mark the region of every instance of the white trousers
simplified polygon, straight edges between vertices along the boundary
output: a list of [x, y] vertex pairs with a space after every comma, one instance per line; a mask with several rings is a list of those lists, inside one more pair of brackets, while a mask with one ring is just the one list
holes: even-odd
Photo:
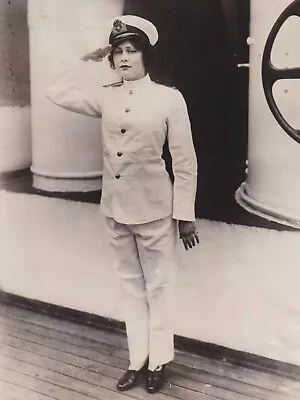
[[149, 369], [153, 370], [159, 365], [164, 364], [172, 360], [174, 355], [173, 302], [173, 287], [176, 271], [176, 258], [177, 222], [170, 217], [144, 224], [130, 225], [121, 224], [112, 219], [107, 217], [106, 220], [112, 246], [115, 254], [117, 275], [120, 279], [122, 289], [124, 296], [124, 318], [126, 326], [130, 360], [130, 369], [139, 370], [149, 356]]

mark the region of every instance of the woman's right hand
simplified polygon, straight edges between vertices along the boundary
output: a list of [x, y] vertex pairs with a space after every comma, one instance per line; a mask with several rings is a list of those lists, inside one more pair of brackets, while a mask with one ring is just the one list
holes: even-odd
[[111, 51], [113, 46], [109, 45], [104, 48], [100, 48], [92, 52], [85, 55], [81, 58], [81, 60], [86, 61], [93, 60], [91, 61], [99, 62], [103, 60]]

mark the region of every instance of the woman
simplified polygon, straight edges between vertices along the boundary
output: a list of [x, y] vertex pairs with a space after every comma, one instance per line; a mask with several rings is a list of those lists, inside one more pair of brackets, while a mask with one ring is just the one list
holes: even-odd
[[[107, 55], [111, 66], [120, 77], [120, 82], [90, 91], [80, 88], [75, 77], [68, 71], [55, 79], [47, 94], [52, 101], [69, 110], [96, 117], [102, 118], [102, 129], [104, 165], [101, 210], [105, 217], [112, 247], [116, 256], [117, 271], [124, 294], [124, 310], [130, 358], [129, 368], [119, 380], [117, 387], [121, 392], [135, 386], [142, 372], [146, 372], [146, 384], [148, 393], [156, 393], [163, 386], [165, 365], [174, 358], [172, 311], [172, 286], [175, 274], [177, 228], [186, 250], [192, 248], [199, 240], [195, 224], [194, 207], [196, 188], [197, 165], [186, 104], [181, 93], [177, 90], [152, 82], [146, 70], [151, 59], [151, 50], [158, 40], [157, 30], [152, 23], [140, 17], [127, 15], [117, 18], [113, 24], [107, 47], [85, 55], [81, 60], [101, 62]], [[165, 168], [162, 152], [166, 137], [168, 137], [174, 175], [174, 186]]]

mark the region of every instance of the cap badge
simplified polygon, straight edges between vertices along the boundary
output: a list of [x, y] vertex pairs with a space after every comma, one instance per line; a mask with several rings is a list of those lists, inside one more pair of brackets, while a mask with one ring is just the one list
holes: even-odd
[[127, 25], [121, 21], [117, 19], [118, 20], [115, 20], [113, 24], [112, 32], [114, 35], [118, 35], [127, 32]]

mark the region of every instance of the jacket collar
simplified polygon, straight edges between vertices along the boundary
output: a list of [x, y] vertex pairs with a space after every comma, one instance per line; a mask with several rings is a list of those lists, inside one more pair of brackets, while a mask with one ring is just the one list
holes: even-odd
[[147, 73], [144, 77], [137, 80], [129, 81], [123, 80], [123, 85], [125, 89], [134, 89], [147, 86], [148, 84], [152, 82], [150, 77]]

